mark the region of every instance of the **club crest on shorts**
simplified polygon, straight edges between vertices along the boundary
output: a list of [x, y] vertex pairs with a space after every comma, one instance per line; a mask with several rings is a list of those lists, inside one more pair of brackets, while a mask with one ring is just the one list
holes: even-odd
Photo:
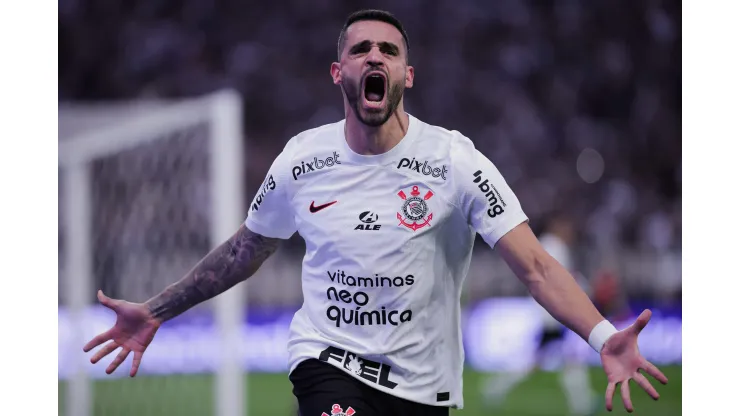
[[431, 190], [427, 190], [423, 197], [418, 185], [411, 187], [409, 195], [402, 189], [396, 194], [404, 201], [400, 212], [397, 212], [397, 219], [400, 221], [398, 225], [403, 226], [415, 231], [426, 226], [430, 226], [430, 222], [433, 216], [426, 201], [432, 198], [434, 194]]
[[321, 416], [351, 416], [355, 414], [356, 412], [352, 407], [348, 407], [346, 411], [345, 412], [339, 404], [334, 404], [332, 407], [331, 413], [330, 415], [325, 412], [322, 412]]

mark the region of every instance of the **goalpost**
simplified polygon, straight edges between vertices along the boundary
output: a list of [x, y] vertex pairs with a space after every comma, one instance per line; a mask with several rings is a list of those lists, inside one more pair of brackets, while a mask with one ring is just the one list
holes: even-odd
[[[113, 106], [97, 105], [81, 110], [60, 108], [59, 166], [60, 254], [59, 277], [60, 305], [64, 305], [70, 322], [70, 344], [79, 348], [70, 354], [66, 363], [71, 369], [68, 377], [65, 408], [67, 416], [91, 416], [94, 399], [91, 367], [105, 367], [114, 354], [94, 366], [89, 361], [91, 354], [81, 352], [92, 330], [85, 322], [88, 311], [95, 303], [95, 293], [101, 285], [106, 294], [138, 302], [145, 300], [182, 276], [197, 260], [234, 233], [246, 215], [244, 204], [242, 121], [242, 102], [237, 92], [222, 91], [202, 98], [169, 102], [139, 102]], [[245, 303], [243, 284], [202, 305], [213, 305], [217, 351], [212, 414], [220, 416], [240, 416], [246, 414], [245, 366], [238, 353]], [[116, 373], [129, 374], [130, 355]], [[63, 134], [63, 109], [65, 125], [78, 130]], [[147, 357], [145, 353], [141, 369], [146, 369]]]

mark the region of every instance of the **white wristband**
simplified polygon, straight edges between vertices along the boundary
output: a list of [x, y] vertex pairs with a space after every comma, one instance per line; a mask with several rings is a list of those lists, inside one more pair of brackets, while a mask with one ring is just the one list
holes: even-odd
[[596, 352], [600, 353], [604, 345], [610, 336], [618, 332], [618, 330], [607, 320], [603, 320], [593, 328], [588, 338], [588, 341], [591, 346]]

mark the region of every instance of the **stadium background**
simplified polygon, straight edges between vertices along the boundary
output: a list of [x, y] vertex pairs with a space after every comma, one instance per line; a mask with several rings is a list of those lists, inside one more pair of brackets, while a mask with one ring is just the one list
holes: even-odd
[[[294, 133], [342, 118], [341, 94], [330, 82], [328, 67], [335, 58], [338, 32], [348, 13], [369, 6], [390, 10], [402, 20], [411, 38], [411, 63], [416, 69], [415, 87], [405, 94], [406, 110], [427, 122], [463, 132], [495, 163], [519, 197], [535, 231], [540, 231], [553, 208], [577, 218], [578, 243], [575, 251], [579, 271], [594, 285], [605, 276], [614, 276], [627, 309], [613, 319], [628, 320], [646, 306], [656, 313], [641, 342], [642, 351], [664, 369], [671, 383], [658, 389], [663, 397], [655, 404], [633, 387], [638, 414], [675, 415], [681, 412], [681, 139], [680, 1], [563, 0], [559, 1], [309, 1], [59, 1], [59, 73], [60, 143], [78, 127], [106, 115], [121, 120], [121, 102], [129, 110], [163, 98], [178, 100], [226, 89], [236, 90], [243, 101], [244, 173], [246, 188], [243, 205], [250, 203], [273, 159]], [[161, 140], [161, 144], [95, 162], [91, 169], [94, 180], [94, 286], [113, 296], [141, 302], [175, 280], [208, 251], [208, 208], [201, 197], [208, 189], [207, 162], [200, 157], [207, 134], [200, 125]], [[212, 414], [214, 395], [207, 357], [216, 353], [206, 341], [214, 329], [207, 304], [175, 321], [154, 340], [161, 349], [144, 357], [145, 377], [101, 379], [94, 368], [93, 415]], [[465, 409], [452, 414], [484, 415], [476, 384], [484, 371], [498, 371], [525, 363], [536, 341], [537, 314], [529, 308], [524, 288], [482, 241], [478, 240], [464, 294], [466, 346]], [[249, 373], [249, 414], [289, 415], [293, 405], [288, 379], [282, 371], [287, 321], [302, 301], [299, 278], [303, 241], [295, 235], [253, 278], [238, 287], [250, 309], [243, 354]], [[553, 373], [543, 372], [515, 390], [502, 415], [557, 415], [565, 413], [565, 402]], [[67, 377], [66, 358], [71, 349], [64, 339], [70, 324], [65, 309], [68, 299], [59, 291], [59, 410], [63, 411]], [[60, 220], [60, 259], [64, 255], [66, 230]], [[605, 381], [595, 366], [593, 382], [602, 391]], [[90, 323], [106, 319], [97, 310], [90, 311]], [[68, 277], [60, 260], [60, 289]], [[66, 190], [60, 185], [60, 219]]]

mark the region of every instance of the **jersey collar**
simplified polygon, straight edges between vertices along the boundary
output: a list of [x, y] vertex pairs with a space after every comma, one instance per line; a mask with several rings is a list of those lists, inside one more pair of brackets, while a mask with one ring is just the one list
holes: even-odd
[[384, 165], [395, 161], [405, 150], [409, 148], [418, 135], [420, 128], [420, 121], [411, 115], [407, 113], [409, 120], [409, 125], [406, 134], [397, 145], [385, 153], [374, 155], [363, 155], [355, 153], [348, 145], [344, 133], [346, 120], [342, 120], [338, 125], [337, 134], [342, 146], [344, 153], [343, 158], [354, 164], [367, 165]]

